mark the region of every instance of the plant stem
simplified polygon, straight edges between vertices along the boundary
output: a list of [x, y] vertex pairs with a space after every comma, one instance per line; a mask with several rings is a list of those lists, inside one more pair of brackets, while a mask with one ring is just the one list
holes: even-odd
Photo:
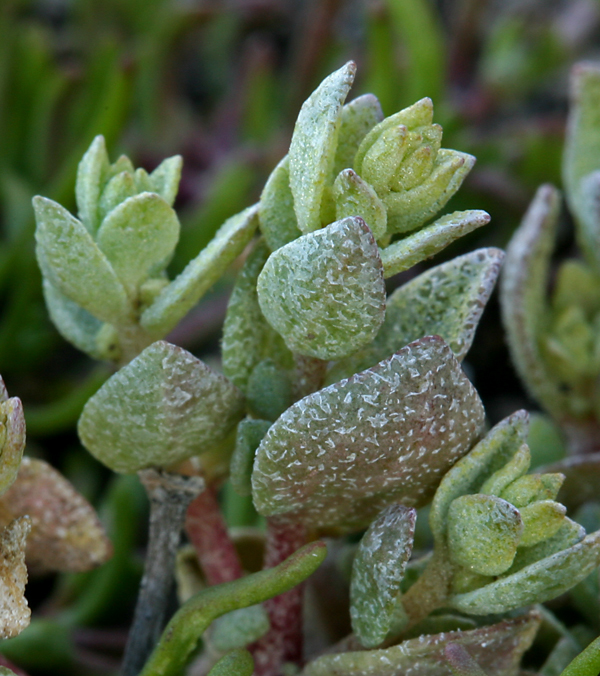
[[167, 601], [173, 580], [173, 571], [176, 553], [186, 510], [190, 502], [197, 496], [204, 486], [203, 480], [198, 477], [186, 477], [153, 469], [139, 471], [139, 477], [147, 492], [150, 502], [150, 515], [148, 548], [145, 567], [132, 625], [126, 647], [122, 668], [122, 676], [138, 676], [157, 641], [164, 625]]
[[219, 584], [232, 581], [241, 577], [243, 573], [241, 563], [234, 545], [228, 534], [227, 527], [216, 498], [216, 493], [214, 487], [207, 487], [205, 491], [195, 498], [188, 507], [185, 519], [185, 529], [190, 541], [194, 547], [203, 572], [209, 585]]
[[[303, 649], [302, 638], [302, 605], [304, 584], [300, 584], [289, 591], [266, 601], [264, 605], [269, 615], [271, 629], [252, 648], [255, 664], [255, 676], [279, 676], [282, 664], [287, 661], [301, 666]], [[306, 543], [306, 529], [302, 524], [294, 523], [281, 518], [269, 518], [268, 525], [265, 558], [263, 569], [274, 568]]]

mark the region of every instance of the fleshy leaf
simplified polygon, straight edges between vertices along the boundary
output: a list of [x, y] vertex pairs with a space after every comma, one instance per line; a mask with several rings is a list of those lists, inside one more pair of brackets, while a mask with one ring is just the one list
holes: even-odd
[[600, 483], [600, 453], [593, 453], [589, 455], [570, 457], [539, 469], [540, 472], [562, 473], [565, 479], [558, 496], [559, 501], [570, 510], [575, 510], [588, 501], [598, 501], [598, 487]]
[[444, 476], [436, 493], [430, 512], [430, 523], [436, 542], [444, 542], [450, 505], [457, 498], [463, 495], [477, 493], [486, 480], [498, 470], [505, 466], [526, 440], [528, 423], [528, 415], [526, 411], [518, 411], [497, 424], [467, 455], [459, 460]]
[[206, 248], [186, 266], [182, 273], [160, 292], [154, 301], [142, 314], [141, 325], [153, 335], [166, 335], [193, 307], [208, 290], [221, 276], [236, 257], [240, 254], [251, 239], [258, 224], [257, 214], [258, 206], [255, 205], [228, 219], [221, 227]]
[[578, 198], [573, 207], [573, 213], [578, 216], [577, 227], [578, 240], [580, 247], [596, 270], [600, 272], [600, 171], [594, 171], [580, 181]]
[[24, 591], [27, 580], [27, 570], [25, 564], [25, 544], [31, 525], [30, 517], [24, 516], [15, 520], [0, 531], [0, 639], [15, 637], [29, 625], [31, 612], [24, 596]]
[[410, 507], [425, 504], [448, 469], [469, 450], [481, 433], [484, 415], [481, 401], [447, 345], [438, 337], [428, 337], [410, 344], [393, 356], [370, 369], [309, 395], [292, 406], [273, 424], [258, 449], [252, 480], [254, 501], [259, 512], [268, 515], [291, 513], [295, 518], [308, 524], [354, 528], [367, 524], [389, 503], [400, 502]]
[[4, 526], [17, 517], [28, 515], [31, 519], [31, 532], [27, 540], [26, 555], [27, 565], [31, 573], [38, 574], [54, 571], [67, 572], [77, 572], [89, 570], [105, 562], [111, 556], [112, 547], [93, 508], [74, 488], [65, 478], [44, 461], [25, 457], [22, 462], [16, 481], [6, 493], [0, 497], [0, 525]]
[[539, 188], [533, 201], [508, 246], [500, 287], [502, 313], [512, 358], [518, 372], [531, 395], [560, 420], [569, 410], [568, 401], [560, 389], [560, 385], [545, 364], [541, 355], [538, 341], [547, 329], [547, 303], [546, 299], [549, 263], [553, 248], [560, 204], [560, 194], [552, 186], [546, 185]]
[[122, 202], [138, 193], [132, 174], [124, 171], [118, 174], [109, 180], [103, 190], [100, 199], [98, 207], [98, 222], [100, 222], [116, 207]]
[[246, 650], [238, 649], [230, 652], [219, 660], [211, 669], [208, 676], [252, 676], [254, 669], [254, 661], [252, 655]]
[[345, 653], [323, 656], [308, 664], [303, 672], [303, 676], [385, 676], [397, 676], [405, 673], [414, 676], [453, 676], [445, 658], [445, 648], [451, 642], [466, 648], [488, 676], [513, 676], [518, 670], [523, 653], [531, 646], [541, 621], [539, 613], [531, 612], [526, 615], [469, 631], [446, 632], [436, 635], [427, 635], [406, 641], [387, 649]]
[[490, 248], [478, 250], [451, 260], [427, 271], [394, 291], [387, 299], [386, 317], [374, 341], [364, 349], [333, 366], [327, 377], [327, 382], [331, 383], [370, 367], [410, 342], [427, 335], [440, 335], [450, 346], [458, 360], [462, 360], [471, 346], [478, 323], [493, 289], [504, 255], [500, 249]]
[[243, 415], [243, 398], [240, 391], [224, 377], [216, 373], [187, 351], [160, 340], [147, 348], [131, 362], [111, 377], [85, 405], [78, 427], [79, 435], [87, 449], [103, 463], [118, 472], [133, 472], [151, 466], [165, 467], [207, 450], [224, 439]]
[[372, 187], [357, 175], [352, 169], [348, 168], [338, 174], [333, 187], [333, 195], [336, 205], [336, 216], [338, 220], [352, 216], [360, 216], [372, 231], [374, 237], [378, 240], [386, 234], [386, 227], [387, 219], [385, 207]]
[[266, 183], [262, 193], [259, 205], [259, 227], [269, 247], [273, 251], [294, 240], [302, 234], [297, 225], [297, 221], [294, 209], [294, 202], [290, 186], [289, 167], [289, 157], [286, 155], [273, 170]]
[[303, 547], [276, 567], [252, 574], [229, 583], [212, 586], [198, 593], [188, 601], [177, 611], [168, 624], [157, 646], [145, 665], [140, 676], [179, 676], [183, 669], [199, 638], [213, 621], [228, 612], [255, 605], [285, 592], [298, 585], [316, 570], [326, 557], [326, 548], [323, 542], [314, 542]]
[[524, 476], [530, 467], [531, 457], [527, 444], [523, 443], [510, 460], [501, 468], [492, 474], [484, 483], [479, 490], [480, 493], [499, 496], [508, 499], [503, 494], [504, 489], [514, 482]]
[[375, 126], [383, 120], [383, 113], [378, 99], [372, 94], [366, 94], [355, 99], [343, 106], [341, 113], [341, 121], [334, 163], [333, 176], [337, 175], [344, 169], [353, 167], [354, 158], [363, 139]]
[[305, 233], [321, 228], [320, 209], [326, 182], [332, 173], [341, 119], [342, 106], [353, 82], [357, 66], [353, 62], [349, 62], [326, 78], [304, 103], [298, 116], [289, 150], [289, 166], [290, 184], [299, 231]]
[[150, 275], [154, 271], [160, 271], [168, 262], [176, 246], [179, 236], [179, 222], [173, 209], [159, 196], [153, 193], [145, 192], [128, 199], [121, 203], [108, 214], [99, 227], [96, 238], [97, 243], [131, 297], [135, 298], [139, 287]]
[[[25, 445], [26, 424], [21, 401], [16, 397], [0, 401], [0, 495], [10, 487], [16, 479]], [[5, 392], [4, 383], [0, 377], [1, 389]]]
[[556, 534], [563, 522], [566, 513], [566, 509], [563, 505], [552, 500], [541, 500], [520, 509], [521, 514], [525, 528], [524, 529], [520, 544], [524, 547], [533, 546]]
[[474, 591], [453, 596], [450, 600], [450, 606], [468, 614], [483, 615], [505, 612], [534, 603], [540, 603], [553, 599], [567, 591], [587, 577], [600, 563], [600, 530], [587, 536], [580, 542], [567, 549], [558, 552], [521, 569], [517, 572], [500, 579]]
[[391, 627], [393, 617], [400, 593], [400, 588], [407, 562], [411, 555], [416, 517], [416, 510], [407, 508], [400, 504], [394, 504], [385, 509], [370, 526], [362, 538], [353, 562], [350, 594], [351, 602], [350, 611], [353, 630], [366, 648], [373, 647], [383, 642]]
[[272, 424], [268, 421], [248, 418], [241, 421], [238, 426], [235, 449], [231, 459], [230, 472], [230, 479], [233, 487], [239, 495], [251, 495], [251, 477], [256, 451], [262, 439]]
[[244, 608], [237, 609], [220, 617], [214, 621], [211, 629], [210, 642], [217, 650], [222, 652], [245, 647], [262, 637], [269, 630], [270, 626], [268, 613], [262, 605], [258, 604]]
[[169, 206], [173, 206], [178, 191], [182, 168], [183, 160], [181, 156], [177, 155], [166, 159], [150, 174], [149, 178], [152, 191], [160, 195]]
[[600, 671], [600, 636], [586, 647], [584, 651], [574, 658], [561, 674], [561, 676], [596, 676]]
[[346, 218], [318, 231], [304, 236], [279, 249], [270, 256], [258, 278], [258, 299], [262, 312], [272, 327], [282, 335], [288, 347], [294, 352], [323, 359], [338, 358], [349, 354], [372, 340], [384, 319], [385, 311], [385, 288], [379, 252], [372, 234], [361, 218]]
[[461, 645], [454, 643], [450, 643], [445, 646], [444, 654], [449, 666], [454, 676], [487, 676], [476, 661], [472, 658], [469, 652]]
[[90, 233], [94, 234], [99, 224], [98, 205], [104, 181], [108, 174], [110, 167], [104, 137], [100, 135], [95, 138], [83, 157], [78, 166], [76, 186], [76, 197], [79, 218]]
[[282, 369], [271, 359], [267, 359], [258, 363], [253, 370], [248, 380], [246, 392], [247, 407], [252, 415], [268, 420], [273, 421], [295, 401], [294, 396], [292, 382], [287, 372]]
[[105, 359], [106, 355], [101, 354], [96, 340], [98, 333], [103, 326], [102, 322], [68, 298], [52, 285], [48, 279], [43, 279], [43, 286], [44, 296], [50, 317], [61, 336], [83, 352], [96, 359]]
[[444, 216], [418, 231], [392, 244], [384, 249], [381, 254], [384, 270], [384, 276], [387, 278], [410, 268], [427, 258], [431, 257], [459, 238], [488, 223], [490, 218], [486, 212], [477, 210], [472, 210], [461, 212], [457, 212]]
[[99, 319], [105, 321], [114, 322], [124, 318], [130, 309], [125, 290], [104, 254], [100, 250], [83, 224], [57, 203], [37, 195], [33, 200], [37, 224], [36, 235], [38, 260], [44, 276], [67, 297]]

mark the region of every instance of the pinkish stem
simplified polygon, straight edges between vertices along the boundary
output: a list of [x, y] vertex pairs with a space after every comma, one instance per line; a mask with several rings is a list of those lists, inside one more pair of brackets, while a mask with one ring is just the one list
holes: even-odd
[[221, 512], [217, 501], [215, 488], [209, 486], [188, 507], [185, 523], [185, 529], [190, 541], [195, 549], [202, 569], [209, 585], [213, 585], [232, 581], [241, 577], [243, 573], [241, 564], [235, 547], [229, 536], [226, 524]]
[[[304, 583], [289, 591], [263, 603], [269, 615], [271, 627], [268, 633], [259, 640], [251, 649], [255, 662], [255, 676], [279, 676], [283, 662], [291, 662], [301, 666], [303, 649], [302, 636], [302, 606]], [[264, 569], [271, 568], [279, 564], [306, 543], [306, 529], [303, 525], [276, 518], [269, 518], [268, 523]]]
[[0, 666], [5, 667], [13, 671], [16, 676], [28, 676], [27, 672], [26, 672], [15, 665], [12, 662], [2, 655], [0, 655]]

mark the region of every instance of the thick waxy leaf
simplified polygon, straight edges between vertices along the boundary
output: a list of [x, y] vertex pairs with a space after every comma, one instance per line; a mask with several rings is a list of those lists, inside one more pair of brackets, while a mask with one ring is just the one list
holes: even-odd
[[273, 421], [295, 401], [294, 396], [292, 382], [287, 372], [282, 369], [271, 359], [267, 359], [258, 363], [253, 370], [247, 383], [246, 396], [247, 406], [251, 414], [269, 421]]
[[260, 514], [271, 515], [290, 513], [307, 524], [353, 528], [368, 524], [389, 503], [400, 502], [410, 507], [425, 504], [448, 469], [469, 450], [481, 433], [484, 415], [481, 401], [447, 345], [438, 337], [428, 337], [410, 344], [373, 368], [307, 396], [288, 409], [271, 427], [258, 449], [252, 481], [254, 501]]
[[481, 493], [499, 496], [508, 499], [502, 491], [515, 481], [522, 478], [529, 468], [531, 460], [531, 456], [527, 444], [522, 444], [511, 459], [500, 469], [495, 472], [484, 482], [479, 491]]
[[16, 479], [25, 445], [26, 425], [21, 401], [17, 398], [8, 399], [4, 383], [0, 377], [0, 495], [6, 491]]
[[505, 466], [518, 451], [527, 438], [528, 416], [527, 411], [518, 411], [497, 424], [466, 456], [457, 462], [442, 480], [433, 500], [430, 515], [430, 523], [436, 542], [444, 542], [448, 518], [448, 512], [453, 501], [463, 495], [478, 493], [485, 481], [497, 471]]
[[484, 615], [504, 612], [535, 603], [541, 603], [552, 599], [562, 594], [586, 578], [600, 563], [600, 530], [587, 536], [580, 542], [567, 549], [563, 550], [523, 568], [517, 572], [490, 583], [480, 589], [451, 597], [449, 605], [463, 612], [476, 615]]
[[442, 264], [422, 274], [396, 290], [387, 300], [386, 317], [374, 341], [362, 350], [337, 364], [328, 373], [327, 382], [331, 383], [370, 367], [410, 342], [427, 335], [439, 335], [449, 344], [458, 360], [462, 360], [471, 346], [478, 323], [496, 281], [504, 255], [500, 249], [490, 248], [475, 251]]
[[167, 626], [157, 646], [142, 670], [140, 676], [179, 676], [202, 634], [214, 620], [228, 612], [255, 605], [285, 592], [300, 584], [319, 567], [326, 555], [326, 548], [323, 542], [315, 542], [303, 547], [278, 566], [244, 577], [229, 583], [214, 585], [198, 593], [183, 605], [175, 614]]
[[600, 483], [600, 453], [594, 453], [590, 455], [571, 457], [539, 469], [539, 471], [561, 473], [566, 477], [557, 497], [561, 503], [566, 505], [569, 510], [576, 510], [587, 501], [598, 501], [598, 487]]
[[580, 180], [578, 196], [573, 208], [573, 212], [578, 217], [577, 224], [577, 233], [580, 246], [587, 258], [597, 271], [600, 271], [600, 171], [595, 171]]
[[303, 104], [296, 123], [289, 151], [289, 166], [290, 184], [299, 230], [305, 233], [321, 228], [320, 210], [321, 203], [327, 180], [332, 173], [340, 125], [342, 107], [354, 79], [356, 66], [352, 61], [327, 77]]
[[223, 329], [222, 350], [223, 372], [235, 385], [245, 390], [250, 376], [255, 366], [266, 358], [275, 359], [280, 366], [288, 368], [293, 367], [293, 357], [285, 345], [282, 338], [269, 325], [261, 311], [258, 301], [258, 295], [256, 287], [258, 276], [269, 255], [269, 251], [264, 242], [259, 241], [248, 257], [238, 276], [229, 301]]
[[254, 661], [252, 655], [246, 650], [238, 649], [230, 652], [219, 660], [211, 669], [208, 676], [252, 676], [254, 669]]
[[99, 226], [99, 220], [98, 205], [104, 181], [108, 174], [110, 167], [104, 137], [96, 136], [90, 147], [84, 155], [78, 166], [76, 186], [76, 198], [79, 217], [89, 232], [93, 234]]
[[372, 231], [374, 236], [378, 240], [386, 234], [386, 227], [387, 219], [385, 207], [372, 187], [362, 179], [351, 169], [345, 169], [338, 174], [333, 187], [333, 196], [336, 203], [336, 216], [337, 220], [352, 216], [360, 216]]
[[472, 494], [458, 497], [450, 505], [447, 518], [447, 537], [450, 556], [453, 562], [466, 568], [470, 571], [482, 575], [498, 575], [509, 569], [514, 559], [518, 545], [524, 529], [523, 520], [518, 510], [508, 502], [492, 495]]
[[369, 132], [379, 123], [383, 120], [383, 113], [378, 99], [372, 94], [367, 94], [357, 98], [343, 106], [341, 113], [341, 122], [338, 141], [335, 156], [333, 173], [334, 177], [342, 170], [353, 166], [355, 156], [362, 141]]
[[99, 319], [110, 322], [120, 321], [128, 314], [129, 306], [125, 290], [108, 261], [81, 222], [76, 219], [64, 208], [51, 200], [37, 196], [33, 200], [37, 224], [36, 235], [38, 260], [44, 276], [67, 297]]
[[454, 676], [487, 676], [478, 664], [473, 659], [468, 651], [460, 644], [450, 643], [445, 646], [444, 654]]
[[275, 250], [299, 237], [303, 233], [298, 229], [296, 215], [294, 209], [294, 202], [290, 186], [289, 167], [289, 157], [286, 155], [273, 170], [266, 183], [262, 193], [259, 205], [259, 227], [271, 251]]
[[255, 205], [228, 219], [218, 231], [215, 236], [202, 252], [188, 264], [181, 274], [160, 292], [152, 304], [142, 314], [141, 325], [153, 335], [166, 335], [193, 307], [208, 290], [221, 276], [236, 257], [240, 254], [251, 239], [258, 225], [257, 212], [259, 206]]
[[561, 676], [596, 676], [600, 671], [600, 637], [587, 646], [585, 650], [573, 659], [561, 674]]
[[222, 652], [245, 647], [261, 638], [270, 628], [269, 615], [261, 604], [235, 610], [220, 617], [214, 622], [211, 629], [210, 642], [218, 651]]
[[216, 373], [187, 351], [160, 340], [144, 350], [140, 355], [110, 378], [86, 404], [78, 425], [79, 435], [87, 449], [103, 463], [118, 472], [132, 472], [151, 466], [165, 467], [207, 450], [224, 439], [243, 415], [243, 399], [240, 391], [224, 377]]
[[48, 279], [43, 279], [43, 291], [50, 318], [61, 335], [76, 347], [90, 356], [97, 359], [105, 359], [106, 355], [101, 354], [97, 342], [97, 334], [103, 326], [102, 322], [61, 293]]
[[16, 636], [29, 625], [31, 612], [24, 596], [24, 591], [27, 580], [27, 570], [25, 564], [25, 544], [31, 525], [29, 517], [25, 516], [15, 520], [0, 532], [0, 638], [10, 638]]
[[350, 611], [353, 629], [364, 646], [368, 648], [380, 644], [389, 632], [400, 593], [400, 585], [404, 576], [406, 565], [411, 555], [416, 517], [416, 510], [407, 508], [400, 504], [395, 504], [385, 509], [371, 525], [361, 540], [353, 562], [350, 594], [351, 602]]
[[157, 272], [166, 265], [174, 250], [179, 237], [179, 222], [173, 209], [159, 196], [153, 193], [145, 192], [125, 200], [113, 209], [103, 221], [98, 230], [96, 238], [99, 247], [106, 256], [115, 272], [131, 297], [135, 298], [140, 284], [146, 280], [152, 272]]
[[531, 395], [559, 420], [569, 412], [568, 400], [560, 389], [560, 384], [544, 362], [539, 350], [539, 339], [547, 328], [547, 302], [546, 298], [548, 270], [553, 247], [560, 205], [560, 195], [552, 186], [546, 185], [539, 189], [525, 216], [521, 225], [513, 237], [508, 247], [500, 288], [502, 314], [513, 362]]
[[56, 571], [65, 572], [78, 572], [91, 569], [105, 562], [111, 556], [112, 547], [93, 508], [74, 488], [65, 478], [44, 461], [30, 458], [23, 458], [16, 481], [6, 493], [0, 497], [0, 525], [4, 526], [17, 517], [28, 515], [31, 520], [31, 532], [27, 540], [26, 551], [27, 567], [34, 574]]
[[384, 319], [385, 311], [385, 288], [379, 252], [372, 234], [361, 218], [346, 218], [314, 233], [310, 233], [279, 249], [270, 256], [258, 278], [258, 298], [262, 312], [273, 328], [279, 332], [292, 351], [322, 359], [333, 359], [348, 355], [372, 340]]
[[488, 676], [513, 676], [518, 671], [523, 653], [531, 646], [541, 621], [539, 613], [531, 612], [525, 616], [469, 631], [446, 632], [436, 635], [428, 635], [406, 641], [387, 649], [326, 655], [316, 659], [304, 669], [301, 676], [396, 676], [403, 674], [414, 676], [453, 676], [445, 658], [445, 648], [451, 642], [467, 649]]
[[490, 217], [485, 211], [471, 210], [462, 212], [456, 212], [442, 217], [431, 224], [385, 248], [381, 254], [384, 270], [384, 274], [386, 278], [408, 269], [425, 259], [433, 256], [457, 239], [482, 226], [489, 222]]
[[555, 534], [560, 528], [562, 524], [566, 513], [566, 509], [563, 505], [552, 500], [541, 500], [520, 509], [524, 525], [523, 533], [520, 544], [525, 547], [532, 546], [541, 542]]
[[262, 439], [271, 425], [270, 421], [248, 418], [241, 421], [238, 426], [235, 449], [231, 459], [230, 472], [230, 479], [233, 487], [239, 495], [251, 495], [251, 477], [256, 451]]
[[432, 171], [424, 181], [412, 189], [399, 192], [391, 191], [381, 196], [388, 212], [388, 231], [392, 233], [401, 232], [408, 232], [422, 225], [434, 216], [458, 190], [475, 163], [475, 158], [469, 154], [447, 149], [441, 149], [437, 155], [437, 159]]
[[182, 168], [183, 160], [181, 156], [177, 155], [166, 159], [149, 175], [151, 190], [161, 196], [169, 206], [173, 206], [178, 191]]
[[108, 181], [101, 195], [98, 207], [98, 219], [100, 223], [114, 208], [127, 199], [137, 194], [137, 190], [132, 173], [124, 171], [118, 174]]

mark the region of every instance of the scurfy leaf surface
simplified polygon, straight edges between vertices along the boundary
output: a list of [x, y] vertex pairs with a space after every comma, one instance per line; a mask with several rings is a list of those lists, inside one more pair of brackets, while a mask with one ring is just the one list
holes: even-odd
[[481, 434], [484, 416], [482, 403], [448, 347], [440, 337], [426, 337], [407, 346], [391, 357], [372, 368], [308, 396], [293, 405], [271, 427], [258, 449], [252, 480], [254, 501], [259, 512], [265, 515], [290, 514], [310, 525], [355, 528], [368, 524], [383, 508], [393, 502], [401, 502], [408, 507], [424, 504], [435, 490], [441, 478], [456, 461], [468, 451]]
[[105, 465], [118, 472], [133, 472], [143, 468], [154, 466], [164, 467], [207, 450], [223, 440], [243, 415], [243, 398], [241, 392], [223, 376], [215, 372], [187, 351], [160, 340], [147, 348], [135, 359], [110, 378], [86, 404], [78, 425], [79, 435], [86, 448]]
[[406, 565], [411, 555], [416, 517], [416, 510], [407, 508], [400, 504], [395, 504], [385, 509], [370, 526], [361, 540], [353, 563], [350, 593], [351, 601], [350, 611], [353, 630], [365, 647], [374, 647], [383, 641], [390, 629]]
[[27, 580], [27, 569], [25, 565], [25, 543], [32, 524], [28, 516], [17, 518], [0, 531], [0, 639], [15, 637], [29, 625], [31, 612], [24, 596], [24, 591]]
[[297, 221], [294, 209], [294, 202], [290, 187], [289, 166], [289, 156], [286, 155], [273, 170], [266, 183], [262, 193], [259, 205], [259, 227], [269, 247], [273, 251], [297, 238], [302, 234], [297, 225]]
[[352, 217], [335, 222], [323, 229], [304, 236], [279, 249], [270, 256], [258, 278], [258, 299], [262, 312], [272, 327], [281, 334], [291, 351], [326, 360], [348, 355], [372, 340], [384, 319], [385, 311], [385, 288], [379, 251], [371, 232], [362, 219]]
[[378, 99], [372, 94], [367, 94], [354, 99], [342, 107], [341, 119], [338, 142], [335, 155], [333, 174], [335, 176], [344, 169], [352, 167], [355, 156], [362, 141], [369, 132], [379, 123], [383, 120], [383, 113]]

